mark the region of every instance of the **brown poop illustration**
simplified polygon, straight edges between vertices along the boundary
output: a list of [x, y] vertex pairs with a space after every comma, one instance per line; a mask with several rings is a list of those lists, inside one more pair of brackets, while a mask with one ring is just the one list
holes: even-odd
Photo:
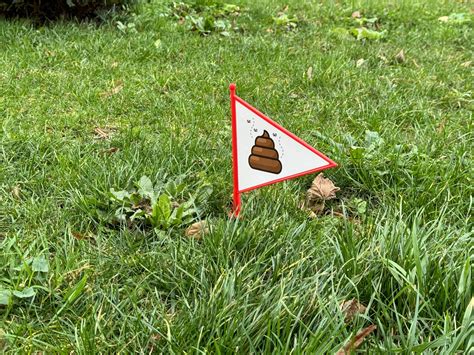
[[278, 151], [274, 149], [274, 143], [265, 129], [262, 136], [258, 136], [255, 140], [255, 144], [252, 148], [248, 161], [251, 168], [271, 173], [278, 174], [281, 172], [282, 168], [281, 162], [278, 160], [279, 156]]

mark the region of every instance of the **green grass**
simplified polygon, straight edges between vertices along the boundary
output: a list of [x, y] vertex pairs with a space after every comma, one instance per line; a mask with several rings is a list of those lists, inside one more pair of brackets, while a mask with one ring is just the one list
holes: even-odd
[[[437, 17], [470, 12], [468, 3], [441, 1], [368, 2], [240, 1], [243, 11], [236, 21], [241, 30], [231, 32], [228, 38], [215, 33], [205, 37], [187, 30], [174, 19], [161, 15], [168, 3], [151, 2], [120, 21], [129, 27], [118, 29], [113, 20], [102, 25], [63, 23], [37, 28], [25, 21], [0, 21], [0, 118], [2, 122], [0, 161], [0, 288], [20, 291], [31, 285], [37, 293], [34, 297], [14, 298], [11, 305], [0, 307], [0, 349], [7, 353], [184, 352], [259, 352], [334, 353], [362, 328], [374, 323], [378, 328], [359, 348], [372, 353], [469, 352], [472, 327], [473, 195], [473, 64], [462, 64], [473, 60], [473, 23], [444, 24]], [[339, 163], [339, 168], [325, 172], [342, 190], [328, 208], [348, 213], [352, 219], [327, 215], [313, 220], [297, 207], [314, 176], [308, 176], [245, 194], [241, 220], [226, 218], [232, 190], [228, 83], [236, 81], [238, 94]], [[155, 182], [173, 180], [183, 174], [187, 195], [206, 182], [214, 189], [202, 216], [210, 221], [212, 231], [200, 241], [186, 238], [181, 227], [161, 233], [137, 227], [111, 226], [96, 211], [108, 209], [109, 188], [127, 188], [146, 174]], [[384, 39], [361, 41], [332, 32], [334, 28], [353, 28], [352, 11], [379, 18]], [[367, 311], [346, 325], [338, 304], [354, 297], [367, 306]], [[299, 21], [295, 32], [275, 27], [272, 19], [286, 4]], [[49, 262], [49, 272], [35, 272], [26, 261], [43, 255]], [[110, 140], [94, 139], [95, 127], [116, 127]], [[350, 207], [357, 198], [367, 202], [367, 210], [357, 215]], [[124, 89], [110, 97], [102, 96], [120, 81]], [[393, 58], [403, 48], [406, 61], [398, 64]], [[120, 149], [112, 154], [105, 152], [112, 147]], [[313, 67], [312, 80], [305, 73]], [[77, 232], [89, 237], [79, 240]], [[359, 58], [367, 61], [358, 67]]]

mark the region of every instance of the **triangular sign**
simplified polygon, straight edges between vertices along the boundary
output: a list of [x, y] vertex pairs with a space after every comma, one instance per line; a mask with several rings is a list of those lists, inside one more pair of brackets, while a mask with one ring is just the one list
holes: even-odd
[[[238, 194], [271, 184], [329, 168], [337, 166], [337, 164], [302, 140], [260, 112], [235, 94], [235, 85], [230, 84], [231, 95], [233, 142], [234, 188], [234, 200]], [[233, 202], [237, 213], [240, 206], [240, 198]]]

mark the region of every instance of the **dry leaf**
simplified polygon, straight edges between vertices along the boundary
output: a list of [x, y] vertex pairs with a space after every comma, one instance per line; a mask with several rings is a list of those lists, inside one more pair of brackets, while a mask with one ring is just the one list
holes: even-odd
[[443, 17], [439, 17], [438, 20], [441, 22], [445, 22], [445, 23], [449, 21], [449, 17], [447, 16], [441, 16]]
[[313, 199], [315, 198], [318, 199], [328, 200], [336, 198], [336, 192], [341, 190], [340, 188], [335, 186], [333, 182], [329, 179], [324, 177], [324, 173], [319, 173], [313, 181], [311, 186], [307, 193], [310, 198]]
[[353, 350], [359, 347], [368, 335], [372, 333], [376, 328], [376, 325], [371, 325], [367, 327], [358, 332], [356, 336], [347, 344], [344, 347], [337, 351], [335, 355], [343, 355], [350, 354], [352, 350]]
[[472, 61], [467, 61], [463, 63], [460, 65], [463, 67], [469, 67], [472, 63]]
[[20, 199], [21, 197], [21, 192], [20, 187], [21, 186], [17, 185], [13, 187], [11, 191], [12, 196], [16, 199]]
[[324, 177], [324, 173], [320, 173], [313, 181], [308, 191], [306, 191], [306, 199], [304, 203], [299, 207], [304, 210], [307, 209], [314, 213], [310, 213], [310, 218], [314, 218], [318, 215], [321, 215], [323, 213], [326, 200], [330, 200], [336, 197], [336, 192], [340, 190], [340, 188], [334, 185], [332, 181]]
[[185, 235], [188, 237], [193, 237], [191, 238], [199, 239], [204, 235], [208, 233], [209, 233], [209, 229], [207, 221], [200, 221], [195, 223], [194, 223], [186, 229]]
[[313, 68], [311, 65], [307, 70], [307, 74], [306, 72], [308, 80], [310, 80], [311, 81], [313, 77]]
[[94, 237], [93, 233], [90, 232], [84, 233], [73, 231], [71, 231], [71, 234], [75, 239], [80, 240], [93, 240], [94, 238]]
[[394, 56], [396, 62], [400, 63], [404, 63], [406, 59], [405, 56], [404, 51], [403, 49], [399, 51], [395, 56], [395, 58]]
[[356, 67], [361, 67], [366, 61], [365, 59], [361, 58], [362, 59], [358, 59], [356, 62]]
[[112, 61], [111, 68], [116, 68], [118, 66], [118, 62], [114, 61], [113, 63]]
[[353, 18], [361, 18], [361, 14], [360, 11], [354, 11], [351, 16]]
[[109, 154], [110, 155], [115, 153], [119, 151], [120, 149], [116, 147], [112, 147], [108, 149], [102, 151], [101, 153], [105, 154]]
[[114, 83], [114, 87], [112, 89], [101, 93], [100, 95], [105, 98], [108, 97], [112, 96], [118, 93], [122, 90], [124, 86], [123, 82], [119, 80]]
[[341, 310], [345, 317], [345, 322], [349, 322], [350, 321], [358, 314], [364, 313], [366, 311], [366, 307], [355, 299], [352, 299], [347, 301], [343, 301], [339, 306]]
[[336, 192], [340, 190], [340, 188], [335, 186], [331, 180], [324, 177], [323, 173], [319, 173], [313, 181], [311, 187], [306, 193], [305, 208], [309, 209], [316, 214], [320, 214], [323, 212], [326, 200], [328, 200], [336, 198]]
[[117, 129], [115, 127], [107, 126], [104, 127], [96, 127], [94, 130], [96, 140], [97, 139], [109, 139]]
[[71, 231], [72, 236], [76, 239], [78, 240], [82, 240], [85, 239], [85, 235], [79, 232], [77, 232]]

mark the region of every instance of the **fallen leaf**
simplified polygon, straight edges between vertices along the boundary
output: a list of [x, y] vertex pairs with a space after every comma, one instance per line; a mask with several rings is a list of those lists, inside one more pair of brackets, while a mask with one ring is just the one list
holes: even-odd
[[94, 131], [96, 134], [96, 138], [101, 139], [107, 139], [109, 138], [109, 134], [107, 133], [102, 129], [98, 127], [97, 126], [94, 130]]
[[75, 239], [80, 240], [93, 240], [94, 238], [93, 234], [89, 232], [85, 234], [80, 232], [71, 231], [71, 234]]
[[396, 62], [400, 63], [404, 63], [406, 59], [405, 56], [404, 50], [403, 49], [401, 50], [396, 54], [394, 58]]
[[319, 173], [313, 181], [311, 186], [306, 195], [305, 207], [317, 214], [321, 214], [323, 210], [325, 205], [325, 201], [336, 198], [336, 192], [341, 190], [340, 188], [335, 186], [331, 180], [324, 177], [323, 173]]
[[472, 63], [472, 61], [467, 61], [463, 63], [460, 65], [463, 67], [469, 67]]
[[185, 234], [187, 237], [191, 237], [196, 239], [200, 239], [205, 234], [209, 233], [209, 229], [207, 221], [206, 222], [205, 220], [194, 223], [186, 229]]
[[117, 67], [119, 63], [115, 61], [111, 63], [111, 68], [116, 68]]
[[12, 196], [16, 199], [20, 199], [21, 197], [21, 192], [20, 187], [21, 186], [17, 185], [13, 187], [11, 191]]
[[361, 14], [360, 11], [354, 11], [351, 16], [353, 18], [361, 18]]
[[445, 23], [449, 21], [449, 16], [442, 16], [437, 19], [441, 22], [445, 22]]
[[358, 59], [356, 62], [356, 67], [361, 67], [366, 61], [365, 59], [361, 58], [362, 59]]
[[307, 74], [306, 72], [308, 80], [310, 80], [311, 81], [313, 77], [313, 68], [311, 65], [307, 70]]
[[367, 327], [358, 332], [356, 336], [348, 343], [342, 348], [341, 349], [337, 351], [335, 355], [344, 355], [349, 354], [355, 349], [359, 347], [368, 335], [369, 335], [376, 329], [376, 325], [371, 325]]
[[120, 149], [116, 147], [113, 147], [109, 148], [105, 150], [104, 150], [100, 152], [104, 154], [108, 154], [110, 155], [115, 153], [119, 151]]
[[345, 318], [345, 322], [349, 322], [350, 321], [358, 314], [364, 313], [366, 311], [366, 307], [355, 299], [351, 299], [351, 300], [341, 302], [339, 306], [342, 313], [344, 314]]
[[85, 239], [85, 238], [84, 234], [83, 234], [79, 232], [71, 232], [72, 236], [78, 240], [82, 240]]
[[115, 127], [107, 126], [104, 127], [96, 127], [94, 130], [96, 140], [97, 139], [109, 139], [117, 129]]
[[123, 82], [119, 80], [114, 83], [114, 87], [111, 89], [107, 91], [101, 93], [100, 95], [105, 98], [108, 97], [112, 96], [118, 93], [122, 90], [124, 86]]

